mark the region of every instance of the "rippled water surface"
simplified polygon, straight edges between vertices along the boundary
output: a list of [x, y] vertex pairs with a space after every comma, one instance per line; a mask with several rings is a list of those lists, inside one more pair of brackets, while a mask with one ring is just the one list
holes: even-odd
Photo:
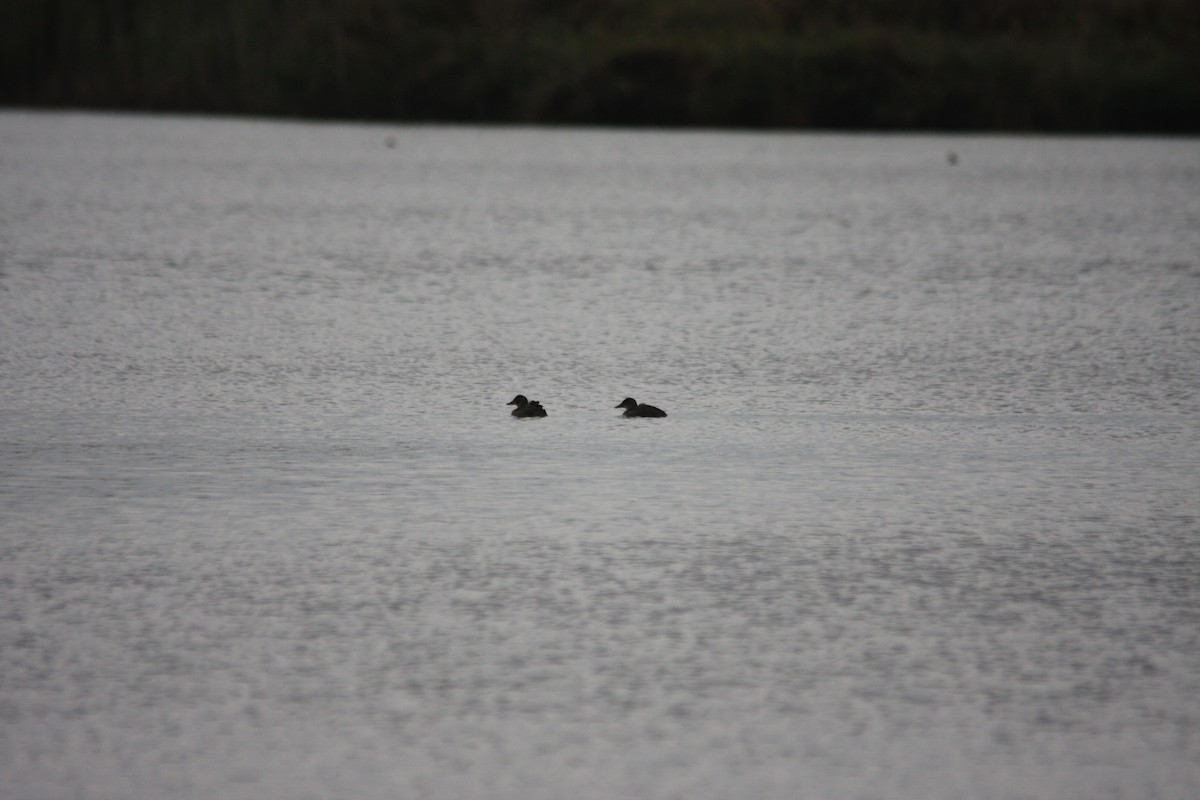
[[[0, 116], [0, 768], [7, 798], [35, 798], [1179, 798], [1200, 796], [1200, 151], [1195, 140], [893, 137], [389, 127], [3, 112]], [[622, 419], [613, 407], [628, 394], [668, 410], [667, 419]], [[549, 418], [514, 420], [505, 404], [518, 392], [542, 400]]]

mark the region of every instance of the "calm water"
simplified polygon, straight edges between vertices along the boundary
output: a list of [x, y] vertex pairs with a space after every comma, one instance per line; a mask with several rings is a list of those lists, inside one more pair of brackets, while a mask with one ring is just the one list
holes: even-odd
[[[0, 772], [5, 798], [545, 798], [1193, 798], [1200, 794], [1200, 152], [1197, 140], [888, 137], [387, 127], [6, 112], [0, 115]], [[613, 407], [627, 394], [669, 410], [666, 420], [623, 420]], [[548, 419], [514, 420], [505, 404], [519, 392], [543, 401]]]

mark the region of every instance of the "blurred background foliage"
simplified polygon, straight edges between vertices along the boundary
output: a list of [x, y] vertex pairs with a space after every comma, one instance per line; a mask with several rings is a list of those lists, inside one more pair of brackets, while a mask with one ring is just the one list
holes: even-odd
[[803, 128], [1167, 132], [1200, 132], [1200, 0], [6, 0], [0, 7], [0, 102], [11, 106], [108, 108], [391, 120]]

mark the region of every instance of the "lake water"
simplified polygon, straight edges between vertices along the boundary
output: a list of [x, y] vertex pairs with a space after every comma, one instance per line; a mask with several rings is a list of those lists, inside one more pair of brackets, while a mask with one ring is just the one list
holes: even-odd
[[[6, 111], [0, 115], [0, 773], [4, 798], [427, 798], [780, 798], [1194, 798], [1200, 795], [1200, 144], [1194, 139], [868, 136], [343, 125]], [[623, 419], [613, 407], [628, 395], [668, 410], [667, 419]], [[514, 420], [506, 403], [519, 392], [544, 402], [547, 419]]]

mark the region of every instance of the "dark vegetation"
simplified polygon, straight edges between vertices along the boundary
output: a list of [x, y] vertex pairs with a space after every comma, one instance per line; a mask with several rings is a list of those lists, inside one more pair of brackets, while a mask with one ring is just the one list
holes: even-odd
[[1200, 0], [6, 0], [0, 6], [0, 104], [247, 113], [334, 118], [802, 128], [1200, 132]]

